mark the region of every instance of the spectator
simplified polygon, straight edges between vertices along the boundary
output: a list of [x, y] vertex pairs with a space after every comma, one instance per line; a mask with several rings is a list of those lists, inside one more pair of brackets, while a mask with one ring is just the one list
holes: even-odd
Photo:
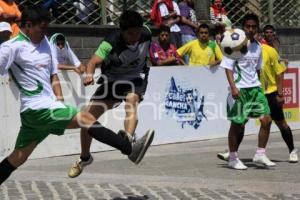
[[210, 17], [211, 23], [215, 25], [215, 40], [216, 40], [219, 45], [220, 43], [222, 33], [225, 31], [225, 28], [231, 28], [231, 22], [229, 18], [228, 19], [227, 14], [224, 7], [222, 5], [222, 0], [213, 0], [212, 3], [212, 5], [210, 9]]
[[213, 41], [209, 40], [209, 26], [206, 24], [201, 24], [197, 32], [198, 36], [198, 39], [191, 41], [180, 48], [177, 51], [180, 56], [189, 55], [189, 65], [208, 65], [211, 67], [216, 65], [220, 63], [222, 59], [223, 56], [219, 46]]
[[182, 42], [181, 38], [181, 34], [180, 32], [181, 30], [178, 24], [180, 21], [180, 11], [178, 5], [175, 1], [169, 0], [155, 0], [151, 11], [151, 19], [153, 20], [157, 27], [160, 27], [162, 24], [166, 25], [170, 27], [170, 39], [171, 43], [175, 44], [178, 49], [181, 46]]
[[44, 2], [42, 6], [43, 7], [48, 10], [54, 7], [55, 4], [55, 0], [46, 0], [42, 1]]
[[58, 69], [63, 70], [72, 70], [79, 74], [83, 74], [85, 70], [85, 66], [81, 64], [81, 63], [70, 47], [68, 42], [66, 40], [65, 36], [61, 33], [55, 33], [50, 39], [51, 48], [53, 53], [56, 57], [58, 61]]
[[150, 55], [151, 61], [154, 66], [163, 66], [174, 65], [185, 64], [177, 53], [174, 44], [170, 44], [170, 29], [168, 26], [162, 25], [160, 28], [158, 37], [158, 41], [152, 43], [150, 49]]
[[[181, 15], [181, 23], [180, 27], [182, 36], [182, 45], [186, 44], [187, 43], [192, 40], [196, 39], [196, 31], [198, 27], [198, 23], [196, 17], [195, 10], [193, 9], [194, 5], [194, 1], [192, 0], [183, 0], [180, 4], [179, 2], [179, 7]], [[189, 64], [188, 63], [189, 57], [185, 55], [184, 59], [185, 63]]]
[[21, 17], [21, 13], [18, 7], [14, 1], [15, 0], [0, 0], [0, 21], [5, 21], [9, 23], [10, 23], [12, 30], [12, 37], [15, 37], [19, 32], [19, 28], [17, 24]]
[[9, 40], [12, 33], [12, 30], [10, 24], [6, 22], [0, 22], [0, 44], [1, 44], [6, 41]]
[[74, 2], [74, 6], [77, 8], [76, 12], [76, 16], [83, 22], [87, 24], [89, 23], [89, 16], [95, 8], [95, 4], [94, 4], [93, 0], [81, 0]]

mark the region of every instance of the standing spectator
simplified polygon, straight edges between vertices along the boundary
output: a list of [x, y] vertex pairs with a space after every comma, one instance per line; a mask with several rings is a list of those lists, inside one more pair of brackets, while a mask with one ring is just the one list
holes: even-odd
[[17, 24], [21, 17], [21, 13], [18, 7], [14, 1], [15, 0], [0, 0], [0, 21], [5, 21], [9, 23], [10, 23], [12, 30], [12, 37], [15, 37], [19, 32], [19, 28]]
[[65, 37], [62, 33], [55, 33], [50, 39], [50, 41], [51, 49], [58, 62], [58, 69], [63, 70], [72, 70], [79, 74], [82, 74], [85, 70], [85, 66], [81, 64], [81, 63], [77, 57], [72, 50], [68, 42]]
[[77, 8], [76, 12], [76, 16], [83, 22], [87, 24], [89, 23], [89, 16], [92, 11], [95, 10], [95, 6], [93, 0], [81, 0], [74, 2], [74, 6]]
[[222, 0], [213, 0], [212, 3], [212, 5], [210, 9], [210, 17], [211, 23], [215, 25], [215, 38], [218, 44], [220, 44], [221, 36], [222, 34], [225, 30], [225, 28], [231, 28], [231, 22], [229, 18], [228, 19], [227, 14], [224, 7], [222, 5]]
[[181, 47], [182, 43], [181, 36], [181, 30], [178, 24], [180, 21], [180, 11], [178, 5], [175, 1], [169, 0], [155, 0], [151, 11], [151, 19], [153, 20], [157, 27], [159, 27], [163, 24], [169, 26], [170, 28], [170, 37], [171, 43], [175, 44], [177, 48]]
[[12, 33], [12, 30], [10, 24], [6, 22], [0, 22], [0, 44], [1, 44], [6, 41], [9, 40]]
[[170, 44], [170, 29], [168, 26], [162, 25], [160, 28], [158, 37], [158, 41], [152, 43], [150, 49], [150, 55], [151, 61], [154, 66], [162, 66], [175, 65], [184, 64], [182, 60], [176, 51], [176, 46], [175, 48], [174, 44]]
[[190, 56], [189, 57], [189, 65], [208, 65], [211, 67], [216, 65], [220, 63], [222, 59], [223, 56], [219, 46], [213, 41], [209, 40], [209, 26], [206, 24], [201, 24], [197, 32], [198, 36], [198, 39], [191, 41], [183, 46], [177, 50], [178, 54], [182, 57], [186, 55]]
[[[193, 10], [194, 5], [194, 1], [192, 0], [183, 0], [180, 4], [179, 2], [179, 7], [181, 15], [181, 23], [180, 27], [182, 36], [182, 45], [186, 44], [188, 42], [197, 38], [196, 33], [197, 27], [198, 29], [198, 24], [195, 12], [194, 8]], [[189, 58], [190, 57], [186, 56], [184, 58], [185, 63], [188, 64]]]

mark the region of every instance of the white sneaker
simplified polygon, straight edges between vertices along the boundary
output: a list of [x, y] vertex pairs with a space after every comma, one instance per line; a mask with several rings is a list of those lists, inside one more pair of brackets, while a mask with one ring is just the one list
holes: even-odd
[[228, 150], [224, 150], [226, 151], [223, 153], [217, 153], [217, 157], [222, 160], [227, 161], [229, 161], [229, 154]]
[[295, 149], [290, 153], [289, 158], [289, 162], [292, 163], [297, 163], [298, 161], [298, 156], [297, 152], [298, 154], [298, 149]]
[[246, 170], [247, 168], [248, 167], [244, 165], [242, 161], [238, 158], [237, 158], [233, 160], [231, 160], [228, 162], [228, 166], [233, 169], [242, 170]]
[[262, 164], [268, 167], [272, 167], [277, 165], [273, 162], [264, 154], [260, 155], [256, 154], [255, 155], [253, 159], [253, 163], [254, 162], [258, 164]]

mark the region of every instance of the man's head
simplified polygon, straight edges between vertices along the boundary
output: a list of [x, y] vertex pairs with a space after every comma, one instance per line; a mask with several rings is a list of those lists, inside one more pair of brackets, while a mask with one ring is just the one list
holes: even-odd
[[23, 10], [21, 20], [21, 28], [24, 33], [30, 38], [33, 43], [37, 43], [41, 42], [44, 37], [47, 33], [48, 25], [51, 19], [49, 11], [39, 6], [31, 6], [33, 7], [26, 8]]
[[63, 49], [65, 46], [65, 41], [66, 43], [65, 38], [66, 37], [62, 34], [58, 34], [56, 37], [56, 44], [58, 48]]
[[11, 33], [12, 35], [12, 30], [10, 24], [6, 22], [0, 22], [0, 42], [4, 42], [10, 39]]
[[275, 37], [275, 28], [271, 25], [266, 25], [263, 29], [263, 34], [264, 38], [268, 43], [272, 43], [274, 41]]
[[186, 2], [188, 6], [193, 7], [194, 7], [194, 0], [185, 0], [185, 2]]
[[165, 25], [161, 25], [159, 31], [158, 39], [160, 44], [169, 44], [170, 40], [170, 29], [169, 27]]
[[14, 0], [4, 0], [6, 3], [10, 3], [9, 4], [14, 2]]
[[213, 0], [213, 2], [212, 2], [216, 7], [221, 8], [222, 8], [222, 0]]
[[252, 41], [257, 33], [259, 28], [259, 19], [257, 15], [253, 14], [246, 14], [244, 17], [242, 24], [244, 30], [249, 40], [250, 39]]
[[119, 22], [122, 35], [123, 38], [128, 45], [132, 45], [136, 44], [139, 40], [140, 38], [143, 25], [143, 20], [141, 15], [135, 11], [129, 10], [125, 10], [120, 17]]
[[198, 35], [198, 39], [199, 39], [201, 43], [207, 43], [209, 40], [209, 26], [206, 24], [201, 24], [198, 29], [197, 33]]

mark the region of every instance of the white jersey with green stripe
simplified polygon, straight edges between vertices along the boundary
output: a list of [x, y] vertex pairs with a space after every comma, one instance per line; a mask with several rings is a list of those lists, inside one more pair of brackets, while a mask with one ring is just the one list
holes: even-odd
[[224, 56], [220, 65], [223, 68], [231, 70], [234, 72], [234, 80], [237, 88], [244, 88], [257, 87], [261, 85], [257, 72], [261, 70], [262, 66], [262, 52], [261, 45], [256, 41], [255, 41], [248, 44], [248, 51], [246, 55], [237, 60], [232, 59], [225, 56]]
[[46, 37], [38, 44], [32, 43], [28, 37], [24, 33], [20, 32], [18, 36], [4, 43], [0, 47], [0, 74], [4, 75], [8, 73], [13, 80], [20, 91], [21, 107], [21, 112], [30, 109], [36, 110], [43, 109], [47, 109], [64, 108], [65, 106], [60, 102], [56, 101], [56, 98], [52, 89], [51, 80], [51, 76], [57, 73], [57, 60], [52, 56], [49, 42]]

